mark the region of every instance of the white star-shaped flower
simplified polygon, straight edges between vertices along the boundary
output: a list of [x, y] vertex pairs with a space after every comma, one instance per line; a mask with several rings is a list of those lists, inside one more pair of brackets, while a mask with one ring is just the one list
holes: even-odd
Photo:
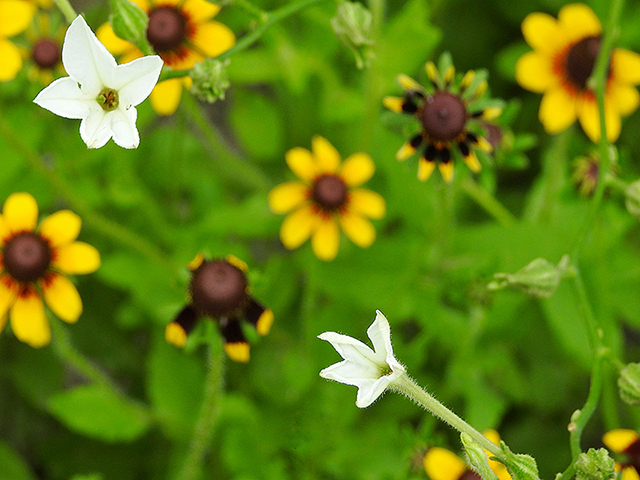
[[406, 374], [405, 367], [398, 362], [393, 353], [390, 335], [390, 327], [386, 317], [378, 310], [376, 318], [366, 332], [373, 344], [374, 350], [360, 341], [351, 337], [333, 332], [325, 332], [317, 337], [330, 343], [345, 360], [321, 370], [320, 376], [327, 379], [358, 387], [356, 405], [360, 408], [365, 408], [372, 404], [384, 391], [400, 377]]
[[40, 92], [34, 100], [36, 104], [62, 117], [82, 120], [80, 126], [80, 136], [89, 148], [99, 148], [105, 145], [111, 137], [117, 145], [125, 148], [136, 148], [139, 144], [139, 136], [136, 126], [137, 111], [135, 107], [148, 97], [158, 80], [163, 64], [161, 58], [156, 55], [146, 56], [119, 66], [114, 58], [98, 39], [80, 15], [71, 24], [66, 33], [62, 49], [62, 62], [69, 76], [56, 80]]

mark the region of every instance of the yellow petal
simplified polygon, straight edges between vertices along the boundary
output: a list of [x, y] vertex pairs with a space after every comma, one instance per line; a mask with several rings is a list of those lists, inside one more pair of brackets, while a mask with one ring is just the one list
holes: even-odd
[[426, 181], [430, 177], [432, 173], [435, 168], [435, 162], [426, 160], [426, 159], [420, 157], [418, 167], [418, 179], [421, 181]]
[[593, 11], [585, 4], [574, 3], [565, 6], [559, 11], [558, 18], [558, 24], [566, 36], [569, 42], [574, 42], [589, 36], [596, 36], [601, 34], [602, 30], [600, 21]]
[[151, 104], [154, 110], [160, 115], [172, 115], [177, 110], [181, 97], [183, 86], [183, 81], [179, 78], [173, 78], [159, 83], [155, 86], [150, 95]]
[[266, 309], [259, 317], [256, 323], [256, 329], [259, 335], [263, 336], [268, 334], [273, 323], [274, 319], [274, 315], [272, 309]]
[[541, 93], [558, 84], [558, 80], [553, 73], [551, 61], [551, 57], [535, 52], [528, 52], [519, 58], [516, 64], [516, 80], [523, 88], [537, 93]]
[[364, 153], [357, 153], [348, 157], [339, 168], [339, 174], [347, 186], [352, 187], [360, 186], [371, 178], [375, 170], [375, 165], [370, 156]]
[[318, 224], [316, 229], [312, 236], [312, 248], [316, 256], [320, 259], [326, 261], [330, 261], [334, 259], [338, 253], [339, 243], [339, 230], [336, 222], [332, 217], [322, 218]]
[[342, 229], [351, 241], [360, 247], [365, 248], [369, 247], [374, 241], [376, 237], [375, 229], [371, 222], [362, 216], [349, 212], [345, 212], [339, 216], [340, 225]]
[[34, 291], [18, 296], [10, 312], [11, 327], [16, 337], [21, 341], [26, 343], [35, 348], [38, 348], [48, 344], [51, 337], [50, 327], [46, 318], [43, 301]]
[[375, 219], [383, 218], [386, 212], [386, 203], [383, 197], [379, 194], [373, 191], [366, 189], [355, 189], [350, 191], [348, 197], [348, 211], [370, 218]]
[[476, 173], [480, 171], [481, 170], [481, 166], [475, 153], [471, 148], [469, 154], [463, 159], [465, 163], [472, 171]]
[[56, 249], [53, 266], [65, 274], [85, 274], [95, 272], [99, 267], [101, 262], [99, 252], [92, 246], [83, 242], [74, 242]]
[[0, 28], [0, 37], [11, 37], [25, 31], [30, 24], [36, 11], [36, 7], [34, 3], [21, 0], [2, 0], [0, 3]]
[[324, 138], [320, 136], [314, 136], [312, 140], [312, 149], [318, 169], [320, 173], [328, 173], [335, 174], [337, 171], [340, 164], [340, 155], [336, 149]]
[[[230, 48], [235, 44], [236, 39], [234, 34], [230, 28], [223, 24], [218, 22], [207, 22], [197, 26], [193, 35], [190, 39], [191, 43], [196, 47], [207, 57], [216, 57]], [[216, 6], [208, 2], [204, 2], [209, 5]]]
[[635, 467], [631, 466], [622, 469], [622, 471], [621, 480], [640, 480], [640, 476], [637, 471]]
[[559, 27], [558, 23], [554, 17], [544, 13], [535, 12], [527, 15], [522, 24], [522, 29], [523, 35], [526, 41], [533, 49], [541, 52], [550, 53], [556, 52], [559, 49], [566, 43], [566, 38], [563, 31]]
[[411, 156], [416, 152], [416, 148], [412, 146], [410, 142], [406, 142], [398, 151], [396, 154], [396, 159], [400, 161], [402, 161]]
[[15, 78], [22, 67], [22, 57], [19, 50], [11, 41], [0, 38], [0, 81], [8, 81]]
[[[181, 8], [194, 23], [200, 23], [210, 19], [216, 15], [220, 11], [221, 7], [205, 0], [185, 0], [182, 4]], [[180, 2], [176, 2], [177, 5]]]
[[623, 83], [630, 83], [635, 85], [640, 84], [640, 54], [624, 49], [617, 48], [613, 50], [611, 60], [611, 76], [615, 81]]
[[438, 447], [432, 447], [427, 452], [423, 460], [423, 464], [426, 472], [432, 480], [458, 480], [466, 472], [466, 467], [463, 461], [457, 456], [448, 450]]
[[137, 49], [134, 44], [118, 37], [114, 32], [110, 24], [106, 23], [97, 28], [96, 35], [99, 41], [114, 55], [122, 55]]
[[236, 362], [247, 363], [250, 359], [250, 347], [248, 343], [244, 342], [239, 342], [235, 343], [225, 343], [224, 349], [230, 359]]
[[280, 238], [284, 246], [289, 249], [293, 249], [297, 248], [308, 239], [311, 235], [317, 222], [317, 216], [310, 205], [306, 205], [296, 210], [288, 215], [283, 222], [280, 231]]
[[28, 193], [21, 192], [12, 194], [6, 200], [3, 207], [3, 216], [7, 226], [11, 232], [27, 230], [31, 231], [35, 229], [38, 215], [38, 208], [35, 198]]
[[388, 96], [383, 99], [383, 105], [387, 108], [397, 113], [402, 113], [403, 111], [402, 107], [404, 103], [404, 99], [400, 97], [394, 97]]
[[559, 133], [569, 127], [577, 118], [576, 105], [577, 99], [567, 93], [562, 88], [558, 88], [549, 91], [543, 95], [539, 112], [539, 118], [545, 129], [548, 133], [553, 134]]
[[454, 164], [453, 160], [448, 162], [442, 162], [438, 164], [439, 169], [443, 177], [447, 183], [451, 183], [453, 179], [454, 168]]
[[[150, 5], [149, 0], [131, 0], [140, 7], [145, 13], [149, 13], [150, 9]], [[169, 2], [168, 0], [162, 3], [168, 4]]]
[[42, 222], [39, 229], [41, 236], [47, 239], [53, 247], [58, 247], [73, 242], [77, 237], [81, 228], [81, 220], [79, 216], [69, 210], [62, 210], [51, 215], [45, 218]]
[[627, 83], [623, 84], [610, 82], [607, 92], [609, 99], [621, 115], [626, 116], [634, 112], [638, 107], [640, 103], [640, 95], [635, 87]]
[[178, 71], [190, 69], [197, 63], [204, 61], [205, 57], [197, 50], [183, 45], [177, 48], [178, 54], [173, 51], [159, 53], [165, 63], [173, 69]]
[[604, 444], [611, 450], [616, 453], [623, 453], [628, 447], [639, 439], [638, 434], [636, 431], [628, 429], [614, 429], [604, 434], [602, 439]]
[[15, 300], [17, 296], [18, 292], [18, 284], [7, 274], [0, 276], [0, 317], [6, 321], [6, 317], [9, 309]]
[[167, 342], [175, 346], [179, 347], [183, 347], [185, 344], [187, 339], [187, 335], [183, 327], [176, 322], [172, 322], [167, 325], [165, 332], [165, 338]]
[[81, 298], [76, 288], [70, 280], [62, 275], [56, 274], [44, 281], [43, 290], [44, 298], [47, 304], [54, 314], [64, 321], [75, 324], [82, 312], [82, 303]]
[[[577, 113], [581, 125], [584, 131], [593, 143], [597, 143], [601, 136], [600, 128], [599, 109], [592, 94], [589, 96], [585, 95], [578, 104]], [[620, 115], [611, 103], [610, 99], [605, 99], [605, 123], [608, 142], [614, 142], [618, 138], [621, 128], [621, 122]]]
[[296, 147], [286, 152], [285, 159], [289, 167], [297, 177], [303, 180], [312, 181], [315, 177], [319, 175], [319, 172], [312, 155], [310, 151], [301, 147]]
[[290, 181], [277, 186], [271, 190], [268, 196], [268, 200], [270, 208], [274, 213], [281, 214], [287, 213], [303, 203], [309, 197], [310, 189], [307, 185], [297, 181]]
[[418, 83], [410, 77], [404, 74], [399, 74], [397, 78], [398, 83], [401, 85], [404, 90], [409, 91], [413, 91], [420, 92], [424, 91], [423, 87]]

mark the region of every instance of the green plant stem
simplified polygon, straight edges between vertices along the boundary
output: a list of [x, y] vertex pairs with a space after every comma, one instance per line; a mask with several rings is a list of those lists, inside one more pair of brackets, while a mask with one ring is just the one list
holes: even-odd
[[212, 432], [220, 413], [220, 402], [223, 390], [225, 363], [225, 358], [221, 342], [214, 341], [210, 343], [208, 358], [208, 368], [202, 405], [195, 425], [193, 434], [183, 467], [176, 480], [194, 480], [200, 477], [203, 460], [210, 441]]
[[497, 221], [501, 224], [507, 226], [515, 223], [516, 219], [497, 199], [470, 177], [466, 176], [462, 181], [461, 186], [465, 193], [470, 197]]
[[71, 23], [78, 15], [68, 0], [54, 0], [56, 5], [63, 14], [67, 22]]
[[506, 457], [498, 445], [493, 443], [478, 431], [442, 404], [431, 395], [425, 391], [415, 382], [408, 375], [404, 374], [392, 385], [393, 389], [405, 395], [439, 418], [453, 427], [460, 432], [466, 433], [479, 445], [501, 461], [507, 461]]
[[247, 0], [229, 0], [229, 4], [236, 7], [240, 8], [259, 19], [263, 20], [267, 14], [267, 13], [255, 5], [251, 2]]

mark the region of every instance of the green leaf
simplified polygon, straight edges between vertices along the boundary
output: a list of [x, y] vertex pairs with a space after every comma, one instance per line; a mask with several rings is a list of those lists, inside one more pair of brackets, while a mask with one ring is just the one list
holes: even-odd
[[51, 414], [72, 430], [87, 436], [110, 442], [126, 442], [135, 440], [145, 433], [151, 424], [151, 418], [147, 412], [142, 406], [120, 396], [100, 385], [85, 385], [55, 395], [48, 401], [48, 408]]
[[21, 480], [34, 480], [35, 478], [29, 469], [26, 463], [11, 446], [4, 442], [0, 441], [0, 479]]
[[146, 38], [146, 32], [149, 20], [147, 14], [136, 4], [128, 0], [110, 0], [111, 11], [110, 22], [114, 32], [118, 37], [131, 42], [140, 48], [143, 52], [148, 54], [153, 51]]

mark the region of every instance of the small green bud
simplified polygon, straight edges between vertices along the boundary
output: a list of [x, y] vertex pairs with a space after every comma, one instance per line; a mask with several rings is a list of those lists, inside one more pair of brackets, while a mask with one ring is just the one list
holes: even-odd
[[609, 455], [608, 451], [603, 448], [596, 450], [592, 448], [586, 453], [580, 453], [575, 463], [576, 471], [576, 480], [608, 480], [615, 477], [614, 461]]
[[153, 50], [146, 38], [146, 32], [149, 20], [147, 14], [136, 4], [129, 0], [109, 0], [111, 9], [110, 23], [114, 32], [118, 37], [131, 42], [137, 46], [144, 54], [152, 54]]
[[353, 52], [356, 59], [357, 68], [361, 69], [367, 67], [370, 59], [373, 57], [373, 53], [369, 48], [375, 43], [371, 37], [372, 14], [365, 6], [356, 2], [346, 1], [338, 5], [336, 14], [331, 20], [331, 25], [334, 32], [345, 46]]
[[539, 258], [534, 260], [517, 272], [513, 274], [505, 273], [498, 273], [494, 274], [494, 280], [487, 285], [488, 290], [497, 290], [502, 289], [508, 286], [514, 286], [523, 290], [526, 294], [541, 298], [547, 298], [551, 297], [557, 288], [562, 278], [568, 277], [574, 274], [574, 269], [569, 263], [569, 257], [565, 254], [556, 267], [545, 259]]
[[490, 467], [488, 461], [488, 457], [484, 449], [471, 438], [471, 436], [463, 432], [461, 435], [461, 441], [466, 454], [469, 465], [485, 480], [498, 480], [497, 476]]
[[528, 455], [522, 454], [514, 454], [504, 442], [501, 442], [500, 446], [506, 459], [503, 461], [510, 475], [513, 480], [540, 480], [537, 465], [534, 458]]
[[619, 393], [622, 400], [631, 405], [640, 406], [640, 363], [630, 363], [621, 370], [618, 380]]
[[640, 218], [640, 180], [636, 180], [627, 187], [625, 191], [625, 201], [627, 210], [633, 215]]
[[222, 62], [214, 59], [205, 59], [207, 60], [195, 64], [190, 75], [193, 81], [191, 92], [198, 98], [209, 103], [214, 103], [216, 100], [225, 98], [225, 91], [229, 88], [230, 84], [226, 68], [229, 64], [229, 59]]

